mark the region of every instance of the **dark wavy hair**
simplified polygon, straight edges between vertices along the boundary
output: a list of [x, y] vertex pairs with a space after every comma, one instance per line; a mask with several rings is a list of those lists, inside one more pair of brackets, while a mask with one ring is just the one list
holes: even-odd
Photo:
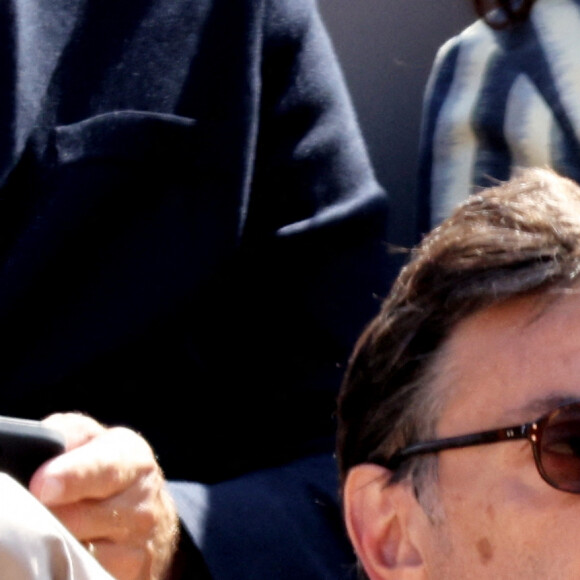
[[474, 5], [476, 13], [488, 23], [491, 27], [496, 29], [503, 28], [525, 21], [529, 16], [535, 0], [474, 0]]

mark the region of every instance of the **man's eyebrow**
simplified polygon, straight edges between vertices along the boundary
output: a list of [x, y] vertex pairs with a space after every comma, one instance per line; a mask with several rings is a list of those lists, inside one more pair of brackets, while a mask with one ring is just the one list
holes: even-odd
[[580, 402], [580, 395], [574, 395], [555, 392], [533, 399], [522, 406], [505, 410], [501, 415], [509, 421], [520, 421], [525, 422], [533, 420], [546, 413], [553, 410], [558, 407], [567, 404]]

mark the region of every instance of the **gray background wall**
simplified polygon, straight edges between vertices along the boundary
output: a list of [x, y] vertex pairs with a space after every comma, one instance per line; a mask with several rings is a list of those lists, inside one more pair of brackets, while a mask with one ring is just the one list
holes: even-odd
[[438, 46], [475, 19], [470, 0], [319, 0], [320, 9], [340, 59], [359, 119], [379, 180], [389, 191], [391, 203], [391, 241], [397, 244], [408, 245], [414, 242], [415, 197], [414, 184], [416, 168], [422, 96], [428, 73]]

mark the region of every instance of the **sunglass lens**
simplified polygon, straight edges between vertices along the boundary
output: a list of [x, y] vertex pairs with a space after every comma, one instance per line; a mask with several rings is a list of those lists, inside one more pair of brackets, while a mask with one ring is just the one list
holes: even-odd
[[555, 487], [569, 492], [580, 493], [580, 404], [574, 404], [559, 408], [549, 415], [542, 427], [539, 450], [540, 454], [540, 460], [545, 476]]

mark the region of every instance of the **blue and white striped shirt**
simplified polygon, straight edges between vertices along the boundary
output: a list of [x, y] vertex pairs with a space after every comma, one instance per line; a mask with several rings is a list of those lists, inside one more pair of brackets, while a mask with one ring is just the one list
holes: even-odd
[[426, 90], [423, 114], [419, 175], [420, 226], [423, 231], [438, 223], [449, 214], [455, 205], [477, 189], [509, 178], [518, 166], [547, 166], [580, 182], [580, 0], [537, 0], [529, 21], [508, 30], [495, 31], [479, 20], [439, 48]]

